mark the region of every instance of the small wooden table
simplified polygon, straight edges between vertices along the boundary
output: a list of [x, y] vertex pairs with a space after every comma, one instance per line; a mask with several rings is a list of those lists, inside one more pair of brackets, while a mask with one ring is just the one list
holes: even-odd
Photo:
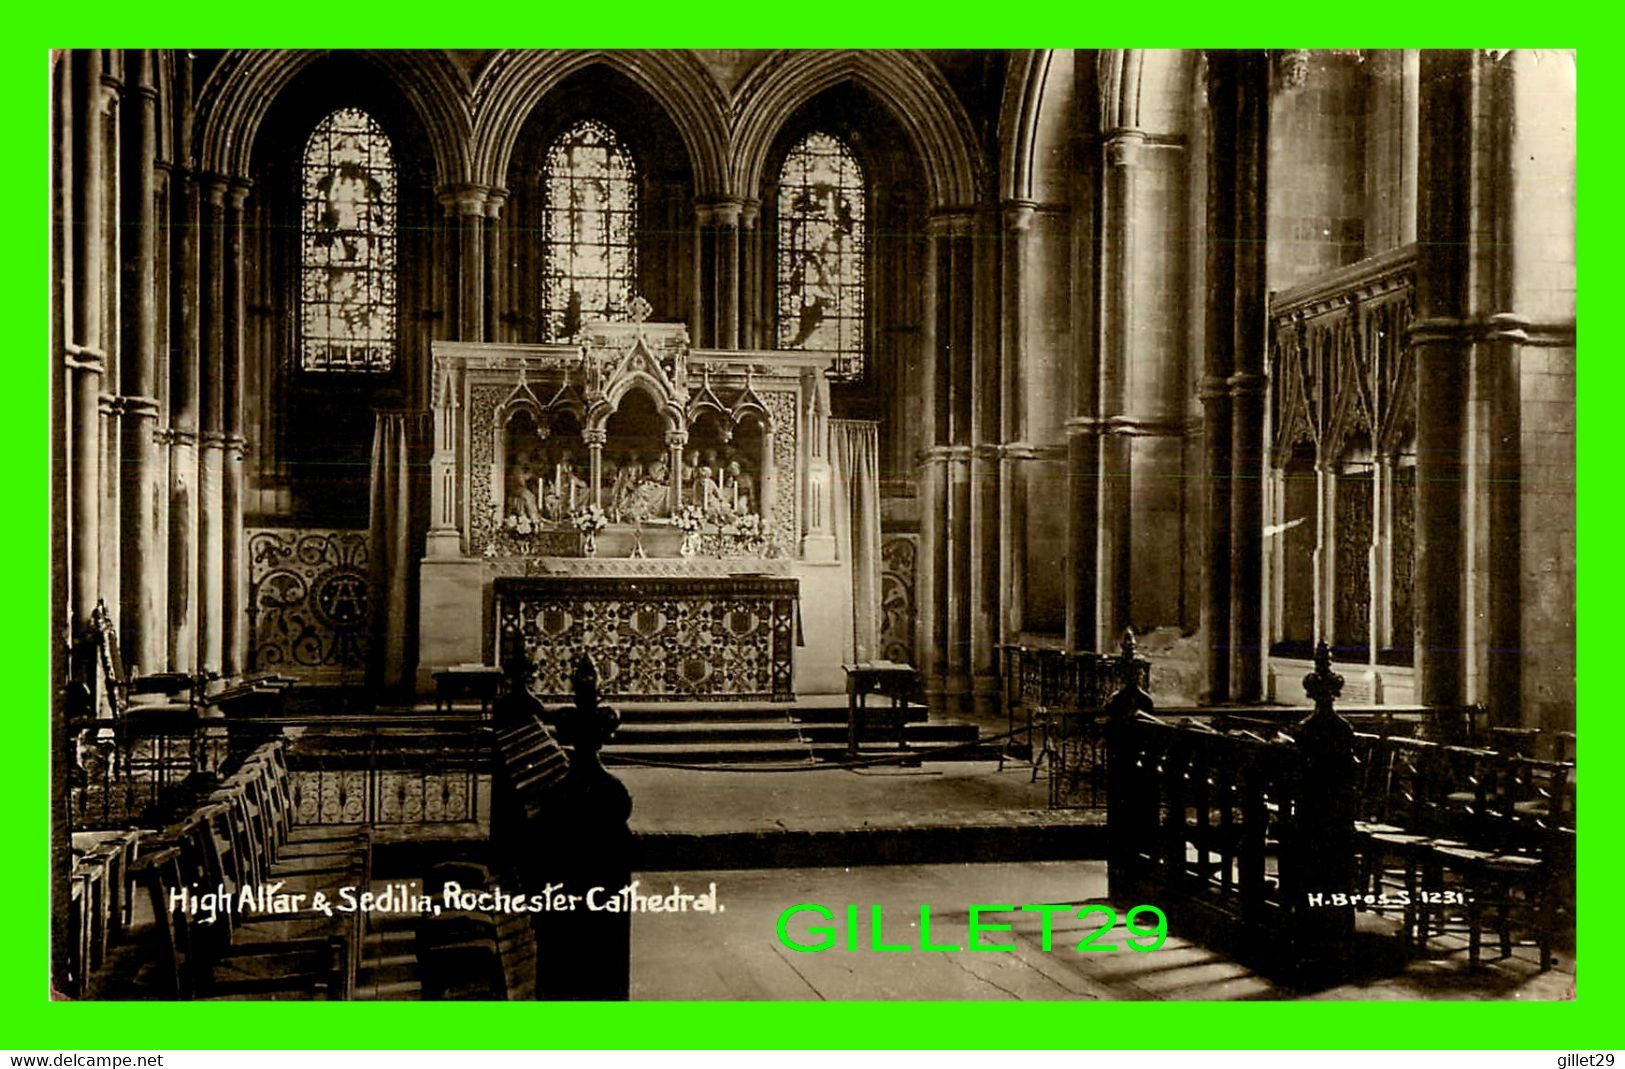
[[452, 666], [434, 671], [432, 675], [436, 688], [438, 712], [450, 712], [453, 699], [468, 696], [480, 700], [482, 716], [489, 716], [504, 676], [501, 668], [486, 665], [466, 664]]
[[850, 755], [857, 755], [859, 728], [862, 712], [866, 707], [866, 697], [871, 691], [890, 698], [896, 743], [899, 749], [908, 749], [904, 734], [909, 700], [917, 690], [918, 674], [911, 665], [881, 660], [843, 665], [847, 680], [848, 708], [848, 751]]

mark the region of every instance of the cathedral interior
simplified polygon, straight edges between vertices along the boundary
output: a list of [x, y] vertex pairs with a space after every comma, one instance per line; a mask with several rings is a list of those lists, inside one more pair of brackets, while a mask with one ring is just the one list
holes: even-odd
[[[1575, 973], [1575, 57], [1550, 51], [1212, 50], [152, 50], [65, 50], [51, 56], [52, 989], [72, 998], [1019, 998], [1568, 997]], [[778, 913], [814, 893], [864, 906], [862, 942], [935, 901], [937, 938], [964, 941], [970, 901], [1070, 904], [1014, 925], [1010, 975], [949, 969], [918, 947], [905, 969], [848, 945], [810, 953], [808, 923]], [[621, 890], [638, 909], [515, 909], [444, 888]], [[1050, 955], [1050, 930], [1088, 934], [1092, 908], [1132, 939], [1158, 913], [1155, 954]], [[372, 907], [327, 914], [262, 894], [272, 884], [295, 896], [370, 890]]]

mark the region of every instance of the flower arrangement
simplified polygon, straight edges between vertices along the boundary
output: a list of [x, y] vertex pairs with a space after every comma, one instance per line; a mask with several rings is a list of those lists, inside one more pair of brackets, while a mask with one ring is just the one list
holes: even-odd
[[760, 515], [752, 513], [746, 513], [736, 517], [722, 528], [722, 534], [739, 541], [749, 542], [758, 541], [762, 536], [763, 527]]
[[608, 525], [608, 518], [603, 509], [597, 503], [591, 503], [583, 506], [570, 515], [571, 523], [579, 531], [586, 534], [595, 534], [605, 529]]
[[736, 516], [721, 528], [722, 542], [719, 548], [722, 555], [770, 556], [772, 545], [762, 517], [754, 513], [743, 513]]
[[533, 520], [530, 516], [522, 514], [510, 514], [503, 519], [502, 524], [503, 529], [512, 534], [522, 538], [530, 536], [539, 531], [540, 527], [539, 521]]
[[682, 506], [673, 517], [672, 522], [683, 534], [679, 552], [683, 558], [692, 558], [700, 552], [701, 533], [704, 523], [704, 510], [700, 505], [691, 503]]
[[672, 522], [680, 530], [686, 533], [697, 533], [703, 528], [704, 520], [704, 511], [698, 504], [688, 504], [682, 506], [674, 516]]

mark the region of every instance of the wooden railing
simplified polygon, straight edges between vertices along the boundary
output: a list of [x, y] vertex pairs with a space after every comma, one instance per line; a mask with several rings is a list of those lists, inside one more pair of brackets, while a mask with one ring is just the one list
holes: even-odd
[[[1574, 765], [1412, 736], [1407, 732], [1357, 733], [1332, 702], [1343, 686], [1324, 643], [1303, 686], [1315, 705], [1313, 713], [1265, 709], [1154, 711], [1147, 695], [1127, 687], [1108, 706], [1109, 887], [1113, 902], [1157, 904], [1187, 934], [1292, 982], [1310, 984], [1338, 978], [1348, 966], [1356, 907], [1397, 918], [1405, 947], [1424, 945], [1441, 933], [1464, 932], [1473, 962], [1491, 926], [1506, 954], [1521, 934], [1532, 935], [1545, 968], [1573, 917]], [[1470, 709], [1417, 710], [1408, 727], [1458, 723]]]
[[1110, 895], [1114, 901], [1155, 903], [1186, 930], [1241, 956], [1263, 956], [1270, 966], [1304, 979], [1333, 968], [1342, 960], [1353, 923], [1352, 909], [1312, 904], [1315, 892], [1348, 890], [1353, 872], [1354, 790], [1351, 728], [1332, 711], [1331, 698], [1341, 686], [1323, 647], [1315, 674], [1305, 681], [1320, 694], [1315, 712], [1297, 725], [1295, 737], [1265, 737], [1253, 732], [1222, 733], [1202, 724], [1175, 724], [1156, 717], [1126, 693], [1114, 698], [1109, 728], [1108, 801]]

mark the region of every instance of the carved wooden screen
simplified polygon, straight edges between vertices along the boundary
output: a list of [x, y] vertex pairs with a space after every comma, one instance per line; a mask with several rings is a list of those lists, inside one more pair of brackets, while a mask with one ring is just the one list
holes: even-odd
[[1370, 645], [1369, 617], [1371, 598], [1369, 555], [1372, 539], [1372, 480], [1368, 471], [1340, 473], [1336, 485], [1336, 523], [1333, 531], [1335, 571], [1333, 646], [1343, 657], [1364, 660]]

